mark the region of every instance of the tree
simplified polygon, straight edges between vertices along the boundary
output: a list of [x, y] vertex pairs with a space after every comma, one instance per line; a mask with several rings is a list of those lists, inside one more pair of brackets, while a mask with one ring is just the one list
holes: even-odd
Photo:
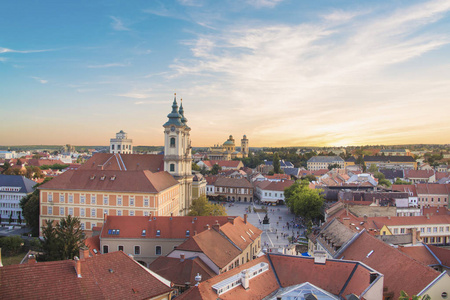
[[301, 182], [297, 181], [289, 187], [285, 189], [285, 200], [287, 205], [294, 214], [299, 215], [305, 219], [306, 221], [310, 221], [316, 217], [320, 216], [324, 201], [323, 197], [320, 194], [321, 190], [309, 189], [309, 180], [302, 180]]
[[396, 185], [410, 185], [413, 183], [406, 181], [399, 179], [401, 178], [396, 178], [396, 181], [393, 183]]
[[379, 171], [377, 165], [375, 164], [371, 164], [368, 170], [368, 172], [373, 173], [377, 172]]
[[192, 163], [192, 170], [195, 171], [201, 171], [200, 165], [199, 167], [196, 163]]
[[71, 259], [75, 256], [78, 255], [80, 247], [84, 246], [84, 235], [79, 218], [68, 215], [67, 217], [60, 220], [58, 224], [54, 225], [52, 221], [48, 220], [46, 222], [46, 226], [42, 226], [42, 237], [43, 235], [42, 247], [44, 254], [43, 260], [49, 261]]
[[378, 179], [378, 184], [381, 185], [388, 187], [392, 186], [391, 185], [391, 182], [389, 180], [385, 179], [385, 175], [383, 173], [376, 171], [373, 176], [377, 179]]
[[0, 238], [0, 248], [8, 255], [12, 256], [17, 254], [23, 245], [24, 244], [22, 238], [19, 236], [10, 236], [6, 237]]
[[305, 179], [309, 181], [310, 182], [315, 181], [317, 180], [315, 176], [311, 174], [307, 174], [309, 175], [306, 175], [300, 178], [303, 180]]
[[278, 152], [275, 152], [273, 156], [273, 161], [274, 173], [276, 174], [280, 174], [281, 172], [280, 158]]
[[211, 174], [213, 175], [217, 175], [221, 169], [221, 168], [218, 164], [214, 164], [211, 170]]
[[338, 163], [335, 163], [333, 164], [328, 165], [328, 169], [331, 170], [335, 168], [338, 168], [339, 170], [340, 166]]
[[205, 195], [203, 195], [198, 198], [193, 200], [191, 206], [190, 206], [188, 215], [191, 216], [227, 216], [225, 207], [219, 204], [213, 204], [208, 201]]
[[406, 292], [402, 290], [401, 292], [400, 290], [400, 297], [397, 299], [402, 300], [419, 300], [422, 298], [420, 297], [415, 295], [411, 296], [409, 296]]

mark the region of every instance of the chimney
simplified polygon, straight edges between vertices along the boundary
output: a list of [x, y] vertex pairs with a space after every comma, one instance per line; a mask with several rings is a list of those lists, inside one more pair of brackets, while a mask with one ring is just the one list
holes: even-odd
[[210, 228], [209, 224], [206, 224], [204, 228], [206, 229], [204, 230], [210, 230]]
[[180, 255], [180, 262], [183, 262], [185, 259], [185, 255], [186, 254], [182, 253]]
[[426, 215], [427, 219], [430, 219], [430, 214], [428, 212]]
[[219, 232], [220, 228], [220, 225], [217, 219], [216, 222], [212, 227], [214, 227], [212, 228]]
[[413, 228], [411, 229], [412, 237], [412, 244], [415, 245], [417, 240], [417, 228]]
[[79, 278], [83, 277], [81, 275], [81, 263], [80, 259], [76, 256], [75, 255], [74, 259], [76, 263], [76, 267], [75, 267], [77, 275], [78, 279]]
[[80, 259], [84, 259], [89, 258], [89, 248], [85, 247], [83, 247], [79, 249], [79, 254]]
[[234, 217], [228, 217], [228, 222], [229, 222], [234, 225]]
[[107, 215], [108, 214], [104, 213], [104, 223], [106, 223], [107, 219]]
[[343, 218], [343, 224], [348, 227], [350, 226], [350, 218]]
[[365, 215], [363, 217], [364, 222], [367, 222], [368, 217], [369, 216]]
[[241, 274], [242, 278], [241, 276], [241, 283], [244, 289], [248, 290], [249, 288], [249, 273], [247, 268], [246, 270], [242, 271]]
[[244, 214], [244, 223], [247, 224], [247, 214]]
[[29, 254], [28, 257], [28, 264], [35, 264], [36, 262], [36, 258], [34, 254]]
[[388, 220], [392, 219], [391, 218], [391, 216], [388, 216]]
[[326, 258], [327, 256], [325, 251], [324, 251], [317, 250], [313, 252], [314, 258], [314, 263], [317, 264], [326, 264]]
[[197, 235], [197, 231], [194, 231], [194, 236], [196, 236]]

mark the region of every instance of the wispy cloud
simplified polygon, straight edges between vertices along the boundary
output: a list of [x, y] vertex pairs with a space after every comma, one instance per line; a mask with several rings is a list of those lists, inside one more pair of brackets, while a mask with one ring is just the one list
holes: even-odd
[[5, 57], [0, 57], [0, 61], [3, 62], [7, 61], [8, 59]]
[[3, 53], [35, 53], [44, 52], [55, 51], [55, 49], [50, 49], [32, 50], [18, 50], [1, 47], [0, 48], [0, 54]]
[[128, 62], [127, 64], [121, 63], [107, 63], [109, 64], [95, 65], [89, 65], [88, 68], [103, 68], [120, 67], [126, 67], [130, 65]]
[[[319, 22], [290, 25], [253, 26], [245, 27], [241, 24], [233, 28], [224, 28], [213, 35], [199, 35], [197, 39], [185, 42], [194, 57], [187, 60], [175, 60], [171, 67], [179, 77], [188, 76], [195, 78], [198, 84], [190, 89], [202, 87], [202, 78], [212, 77], [218, 83], [213, 90], [209, 89], [211, 78], [204, 85], [209, 94], [216, 93], [217, 97], [209, 96], [215, 108], [236, 107], [236, 119], [231, 120], [236, 128], [245, 127], [247, 123], [257, 124], [252, 133], [260, 138], [274, 135], [283, 142], [286, 137], [279, 133], [292, 133], [292, 123], [298, 127], [296, 134], [305, 137], [312, 126], [317, 136], [329, 135], [329, 142], [361, 140], [356, 137], [364, 137], [381, 123], [393, 125], [384, 131], [374, 132], [376, 138], [382, 140], [383, 134], [393, 140], [401, 135], [401, 131], [392, 138], [386, 133], [394, 127], [392, 120], [403, 119], [404, 124], [412, 115], [419, 121], [423, 110], [411, 108], [411, 100], [422, 101], [428, 97], [417, 98], [417, 93], [422, 89], [429, 90], [433, 80], [429, 78], [422, 78], [422, 84], [400, 89], [398, 83], [394, 85], [385, 70], [425, 55], [450, 43], [450, 35], [445, 32], [427, 32], [427, 26], [442, 19], [450, 10], [450, 1], [430, 1], [392, 12], [350, 11], [336, 11], [323, 17]], [[408, 117], [399, 117], [395, 111], [384, 111], [385, 104], [399, 102]], [[401, 86], [409, 86], [411, 79], [406, 73], [401, 79]], [[448, 106], [442, 96], [435, 100], [437, 106]], [[348, 121], [342, 116], [357, 111]], [[348, 20], [352, 20], [352, 26], [339, 26]], [[323, 126], [324, 119], [334, 125]], [[369, 111], [377, 118], [368, 118]], [[303, 124], [308, 124], [308, 130], [302, 128]], [[222, 122], [231, 122], [226, 117]], [[450, 88], [442, 87], [449, 93]], [[364, 13], [364, 18], [356, 18]]]
[[151, 94], [142, 93], [130, 92], [131, 93], [119, 94], [115, 95], [117, 96], [129, 98], [140, 99], [145, 99], [151, 97]]
[[112, 28], [117, 31], [129, 31], [130, 29], [124, 25], [123, 21], [120, 19], [116, 17], [112, 16], [109, 17], [114, 21], [111, 24]]
[[284, 0], [247, 0], [247, 3], [257, 8], [261, 8], [265, 7], [272, 8], [274, 7], [283, 1]]
[[32, 75], [31, 79], [32, 78], [41, 83], [41, 84], [45, 84], [48, 83], [48, 80], [43, 79], [39, 77], [33, 77]]
[[204, 1], [200, 0], [178, 0], [178, 2], [182, 5], [188, 6], [199, 7], [203, 6], [204, 2], [203, 4]]

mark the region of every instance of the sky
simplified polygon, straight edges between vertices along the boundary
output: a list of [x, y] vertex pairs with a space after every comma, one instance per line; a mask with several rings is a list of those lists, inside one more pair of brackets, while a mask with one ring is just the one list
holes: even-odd
[[163, 125], [167, 120], [175, 92], [179, 103], [182, 98], [194, 148], [224, 143], [231, 133], [238, 143], [244, 134], [248, 136], [250, 147], [273, 146], [331, 146], [427, 143], [450, 144], [450, 1], [373, 0], [349, 1], [263, 0], [93, 1], [5, 0], [0, 2], [0, 145], [109, 145], [109, 140], [120, 130], [127, 132], [134, 145], [164, 145]]

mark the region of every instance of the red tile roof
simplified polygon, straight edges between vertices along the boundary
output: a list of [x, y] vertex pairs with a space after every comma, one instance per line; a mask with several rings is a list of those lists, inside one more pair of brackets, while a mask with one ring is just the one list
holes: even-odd
[[448, 267], [446, 268], [450, 268], [450, 249], [443, 248], [432, 245], [426, 245], [441, 262], [442, 265]]
[[398, 250], [404, 253], [410, 257], [426, 265], [430, 266], [435, 265], [439, 265], [439, 263], [436, 259], [425, 246], [421, 245], [416, 245], [418, 246], [404, 247], [398, 247]]
[[81, 260], [81, 278], [78, 278], [75, 268], [76, 262], [72, 260], [33, 263], [0, 267], [1, 293], [0, 299], [106, 299], [145, 299], [169, 293], [172, 289], [158, 279], [138, 263], [122, 252], [114, 252]]
[[169, 280], [175, 284], [175, 285], [184, 286], [186, 282], [190, 282], [191, 287], [196, 284], [195, 278], [198, 272], [201, 276], [202, 281], [209, 279], [217, 275], [198, 257], [193, 257], [186, 259], [182, 260], [179, 258], [163, 257], [159, 257], [149, 265], [149, 269], [153, 271], [159, 275]]
[[429, 216], [429, 218], [426, 216], [420, 216], [398, 217], [369, 217], [368, 220], [374, 222], [381, 229], [383, 225], [390, 226], [414, 225], [429, 224], [450, 224], [450, 215], [439, 215], [435, 216]]
[[292, 180], [283, 180], [285, 181], [273, 182], [267, 181], [263, 181], [263, 183], [266, 182], [268, 182], [268, 184], [257, 185], [263, 190], [278, 191], [283, 191], [290, 186], [296, 182]]
[[[237, 217], [221, 216], [176, 216], [172, 217], [166, 216], [149, 217], [143, 216], [108, 216], [101, 232], [101, 238], [106, 238], [110, 237], [117, 238], [138, 238], [183, 239], [187, 238], [186, 233], [187, 229], [192, 237], [195, 231], [199, 233], [205, 230], [206, 225], [210, 224], [210, 228], [217, 222], [221, 225], [226, 224], [229, 220], [229, 218], [235, 218]], [[120, 233], [117, 235], [108, 234], [109, 230], [113, 230], [119, 229]], [[142, 230], [146, 230], [145, 236], [142, 236]], [[156, 236], [157, 230], [160, 230], [160, 236]]]
[[417, 191], [415, 185], [395, 185], [395, 184], [391, 187], [393, 191], [398, 191], [403, 192], [412, 193], [412, 196], [417, 197]]
[[405, 178], [418, 178], [427, 179], [434, 175], [435, 174], [434, 170], [405, 170]]
[[243, 178], [234, 178], [222, 177], [218, 177], [215, 182], [213, 186], [226, 187], [245, 188], [254, 188], [251, 184], [247, 179]]
[[[85, 241], [85, 246], [87, 246], [89, 250], [91, 256], [94, 256], [100, 253], [100, 242], [99, 235], [98, 235], [87, 238]], [[95, 252], [94, 250], [95, 248]]]
[[229, 239], [242, 250], [246, 249], [251, 243], [261, 236], [262, 230], [254, 226], [249, 222], [245, 223], [241, 217], [235, 217], [233, 224], [229, 222], [220, 227], [220, 231]]
[[235, 260], [242, 252], [235, 246], [224, 236], [215, 230], [211, 229], [210, 230], [206, 230], [196, 235], [191, 237], [186, 241], [179, 245], [176, 249], [176, 251], [202, 252], [219, 268], [221, 269], [227, 266], [231, 262]]
[[53, 189], [99, 191], [122, 192], [131, 192], [158, 193], [166, 189], [179, 184], [167, 171], [153, 173], [147, 170], [133, 171], [99, 170], [87, 170], [81, 169], [67, 171], [39, 187], [39, 189]]
[[233, 160], [225, 161], [227, 160], [204, 160], [206, 161], [202, 161], [205, 165], [211, 168], [212, 167], [216, 164], [217, 164], [222, 168], [233, 168], [238, 169], [241, 164], [242, 166], [242, 162], [241, 161]]
[[65, 163], [60, 160], [42, 159], [28, 159], [27, 162], [27, 164], [31, 166], [35, 166], [39, 167], [41, 166], [57, 164], [64, 165]]
[[417, 192], [418, 195], [427, 194], [433, 194], [450, 195], [450, 184], [430, 184], [427, 183], [423, 184], [416, 184], [416, 188]]
[[278, 179], [283, 179], [288, 180], [290, 179], [290, 175], [286, 174], [276, 174], [272, 175], [265, 175], [264, 177], [269, 180]]
[[440, 273], [427, 266], [413, 259], [394, 248], [377, 239], [364, 231], [354, 242], [350, 244], [338, 258], [343, 258], [349, 260], [359, 261], [373, 268], [385, 276], [384, 285], [388, 290], [388, 292], [394, 292], [394, 299], [397, 299], [401, 290], [405, 291], [410, 295], [415, 295], [440, 275]]
[[164, 171], [164, 160], [163, 162], [164, 155], [144, 154], [119, 154], [101, 153], [97, 153], [92, 156], [88, 161], [79, 167], [80, 170], [116, 170], [114, 171], [124, 170], [124, 166], [128, 171], [147, 170], [154, 172]]

